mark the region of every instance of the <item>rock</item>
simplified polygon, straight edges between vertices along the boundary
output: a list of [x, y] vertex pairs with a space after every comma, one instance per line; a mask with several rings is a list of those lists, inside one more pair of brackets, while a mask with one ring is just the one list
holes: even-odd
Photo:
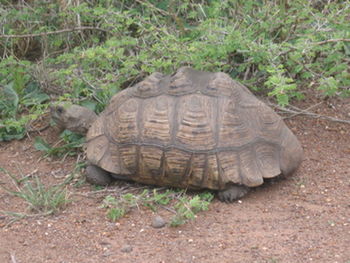
[[157, 228], [161, 228], [165, 226], [166, 225], [166, 221], [160, 216], [158, 215], [154, 217], [151, 225], [153, 226], [151, 227]]
[[125, 246], [121, 248], [121, 252], [126, 253], [128, 253], [132, 251], [133, 249], [133, 247], [129, 245], [125, 245]]

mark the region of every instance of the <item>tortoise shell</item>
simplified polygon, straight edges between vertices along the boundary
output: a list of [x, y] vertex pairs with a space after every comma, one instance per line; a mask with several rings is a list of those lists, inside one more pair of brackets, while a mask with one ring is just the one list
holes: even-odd
[[258, 99], [246, 88], [223, 73], [211, 73], [198, 71], [184, 66], [172, 75], [152, 74], [143, 81], [130, 88], [121, 91], [112, 98], [110, 104], [91, 126], [87, 135], [87, 157], [90, 162], [114, 174], [123, 175], [137, 182], [149, 184], [195, 189], [204, 188], [221, 190], [232, 184], [240, 184], [252, 187], [261, 185], [264, 179], [292, 173], [301, 162], [302, 150], [300, 143], [278, 115], [270, 108]]

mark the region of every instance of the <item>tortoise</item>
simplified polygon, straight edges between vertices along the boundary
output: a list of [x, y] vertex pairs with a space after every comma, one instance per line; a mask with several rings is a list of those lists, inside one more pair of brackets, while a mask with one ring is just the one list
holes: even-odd
[[105, 110], [98, 117], [93, 111], [78, 105], [69, 106], [57, 104], [51, 108], [53, 118], [59, 126], [86, 135], [86, 153], [89, 163], [86, 169], [86, 178], [91, 184], [108, 185], [113, 178], [129, 180], [145, 184], [192, 189], [209, 189], [218, 191], [218, 196], [221, 201], [231, 202], [244, 196], [250, 188], [263, 184], [265, 178], [271, 178], [281, 175], [290, 175], [296, 170], [302, 160], [303, 153], [301, 145], [296, 137], [277, 114], [269, 107], [254, 96], [246, 87], [232, 79], [229, 75], [220, 72], [214, 73], [200, 71], [187, 67], [182, 67], [174, 75], [166, 75], [156, 72], [137, 84], [114, 95]]

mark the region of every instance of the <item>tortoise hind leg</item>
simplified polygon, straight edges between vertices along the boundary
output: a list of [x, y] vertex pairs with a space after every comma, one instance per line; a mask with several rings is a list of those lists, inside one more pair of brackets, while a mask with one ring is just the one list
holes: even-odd
[[86, 168], [86, 180], [90, 183], [96, 185], [105, 186], [109, 184], [113, 181], [113, 179], [110, 173], [95, 165], [88, 165]]
[[235, 184], [236, 185], [231, 185], [227, 188], [218, 192], [218, 197], [220, 201], [228, 203], [231, 202], [235, 201], [237, 199], [241, 198], [249, 192], [249, 188], [243, 185], [239, 185]]

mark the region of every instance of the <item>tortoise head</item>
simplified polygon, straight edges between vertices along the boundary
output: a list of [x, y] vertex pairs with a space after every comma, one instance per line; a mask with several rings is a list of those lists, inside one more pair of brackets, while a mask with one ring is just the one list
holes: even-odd
[[66, 103], [58, 103], [50, 106], [51, 116], [53, 120], [60, 128], [67, 129], [71, 131], [76, 133], [85, 135], [92, 123], [98, 116], [91, 110], [87, 108], [78, 105], [74, 105]]

